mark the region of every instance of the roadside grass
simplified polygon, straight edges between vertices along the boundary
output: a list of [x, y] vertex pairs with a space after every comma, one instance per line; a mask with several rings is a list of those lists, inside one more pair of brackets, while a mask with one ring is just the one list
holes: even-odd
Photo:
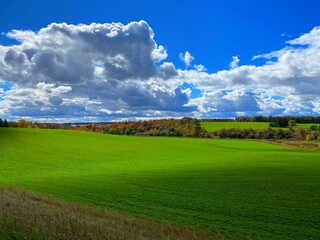
[[174, 224], [193, 228], [197, 231], [206, 231], [214, 235], [247, 239], [280, 239], [284, 240], [295, 239], [317, 239], [320, 235], [320, 152], [291, 149], [281, 146], [251, 141], [180, 138], [120, 136], [62, 130], [24, 129], [11, 129], [1, 128], [0, 133], [0, 185], [39, 192], [48, 196], [108, 210], [112, 209], [130, 215], [165, 224]]
[[86, 240], [97, 239], [122, 239], [131, 240], [165, 239], [169, 240], [196, 239], [202, 240], [206, 239], [219, 240], [226, 240], [221, 236], [211, 236], [204, 233], [195, 232], [194, 230], [166, 224], [155, 223], [105, 209], [89, 207], [46, 197], [42, 195], [21, 190], [6, 188], [0, 188], [0, 240], [25, 239], [50, 239], [54, 240], [75, 239], [82, 239]]

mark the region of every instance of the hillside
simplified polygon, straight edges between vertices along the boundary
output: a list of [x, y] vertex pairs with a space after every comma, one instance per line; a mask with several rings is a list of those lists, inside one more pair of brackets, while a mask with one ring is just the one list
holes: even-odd
[[131, 215], [159, 222], [172, 223], [230, 237], [262, 239], [316, 239], [320, 234], [319, 228], [320, 176], [320, 152], [295, 150], [259, 142], [248, 141], [181, 138], [121, 136], [64, 130], [24, 129], [1, 128], [0, 133], [1, 142], [0, 173], [0, 185], [36, 191], [49, 196], [87, 205], [111, 209]]

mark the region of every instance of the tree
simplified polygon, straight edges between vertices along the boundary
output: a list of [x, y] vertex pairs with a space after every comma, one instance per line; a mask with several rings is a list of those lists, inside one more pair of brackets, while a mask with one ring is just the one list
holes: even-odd
[[291, 119], [290, 121], [289, 119], [288, 125], [289, 127], [293, 127], [297, 126], [297, 124], [295, 120]]
[[317, 125], [313, 125], [309, 128], [311, 129], [309, 130], [316, 131], [319, 129]]
[[0, 127], [3, 127], [3, 123], [4, 124], [2, 119], [0, 117]]
[[3, 127], [9, 127], [9, 124], [7, 120], [5, 119], [3, 123]]
[[20, 120], [16, 122], [17, 127], [20, 128], [27, 128], [31, 126], [31, 124], [27, 121], [24, 119], [20, 119]]

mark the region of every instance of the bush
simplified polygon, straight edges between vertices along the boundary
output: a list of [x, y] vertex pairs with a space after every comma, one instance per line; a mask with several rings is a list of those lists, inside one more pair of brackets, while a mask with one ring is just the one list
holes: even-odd
[[310, 130], [315, 131], [320, 130], [320, 128], [316, 125], [312, 125], [310, 128]]

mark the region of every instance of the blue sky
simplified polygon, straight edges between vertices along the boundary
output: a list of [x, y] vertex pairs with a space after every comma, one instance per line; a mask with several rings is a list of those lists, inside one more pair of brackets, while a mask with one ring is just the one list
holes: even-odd
[[[320, 109], [318, 88], [320, 79], [317, 68], [319, 63], [318, 53], [319, 45], [320, 1], [315, 0], [303, 1], [235, 1], [61, 1], [12, 1], [0, 0], [0, 48], [0, 111], [0, 115], [11, 119], [24, 118], [43, 121], [91, 121], [190, 116], [197, 117], [233, 117], [241, 115], [319, 115]], [[64, 49], [55, 50], [55, 43], [60, 32], [51, 23], [67, 23], [58, 27], [70, 30], [70, 26], [75, 26], [72, 31], [80, 33], [67, 40], [62, 38], [62, 45], [71, 44], [81, 50], [83, 39], [79, 37], [83, 31], [90, 31], [79, 26], [89, 26], [92, 31], [92, 23], [102, 24], [116, 22], [128, 27], [115, 27], [124, 33], [130, 26], [138, 31], [128, 33], [137, 37], [144, 28], [144, 23], [134, 26], [129, 24], [143, 20], [152, 31], [145, 40], [128, 40], [129, 45], [140, 44], [141, 50], [123, 48], [120, 38], [114, 37], [115, 45], [111, 47], [106, 39], [99, 49], [102, 55], [90, 53], [88, 58], [84, 55], [79, 56], [76, 50]], [[35, 33], [46, 28], [51, 30], [38, 37], [25, 37], [26, 31]], [[69, 66], [52, 66], [52, 56], [56, 57]], [[31, 47], [38, 57], [27, 59], [28, 52]], [[49, 67], [34, 61], [39, 59], [51, 65]], [[92, 47], [98, 39], [90, 38], [92, 42], [85, 42]], [[83, 75], [75, 75], [65, 70], [70, 69]], [[69, 59], [84, 57], [79, 63]], [[109, 55], [110, 51], [116, 48], [120, 52]], [[14, 29], [21, 31], [8, 37]], [[113, 27], [103, 26], [104, 31], [108, 31]], [[160, 52], [159, 57], [153, 57], [153, 52]], [[82, 62], [87, 61], [87, 73]], [[54, 40], [45, 43], [46, 37]], [[83, 81], [74, 81], [73, 77]], [[36, 97], [31, 99], [28, 94]]]

